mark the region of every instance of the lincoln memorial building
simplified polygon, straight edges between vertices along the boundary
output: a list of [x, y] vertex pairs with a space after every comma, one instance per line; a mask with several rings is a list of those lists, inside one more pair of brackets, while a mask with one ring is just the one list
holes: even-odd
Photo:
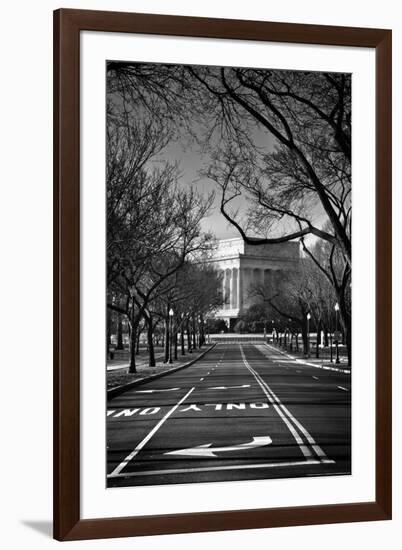
[[257, 286], [262, 285], [269, 288], [270, 293], [275, 291], [275, 288], [280, 280], [283, 272], [297, 271], [300, 258], [300, 247], [298, 242], [288, 242], [277, 244], [269, 244], [251, 245], [244, 242], [242, 238], [233, 238], [218, 241], [218, 245], [214, 255], [210, 261], [221, 274], [224, 303], [224, 307], [216, 312], [215, 317], [224, 320], [231, 328], [241, 309], [246, 309], [259, 300], [252, 291]]

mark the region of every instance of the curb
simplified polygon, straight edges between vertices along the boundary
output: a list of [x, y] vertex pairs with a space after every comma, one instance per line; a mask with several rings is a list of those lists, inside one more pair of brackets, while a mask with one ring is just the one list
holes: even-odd
[[273, 349], [278, 352], [282, 355], [299, 363], [302, 364], [310, 366], [316, 368], [338, 372], [345, 374], [351, 374], [351, 369], [346, 369], [335, 367], [326, 366], [321, 364], [316, 364], [301, 360], [294, 356], [288, 354], [278, 349], [270, 344], [266, 343], [265, 345], [270, 348]]
[[210, 351], [215, 347], [216, 343], [214, 343], [200, 355], [194, 359], [182, 365], [173, 368], [163, 372], [154, 374], [146, 377], [135, 380], [126, 384], [114, 387], [107, 390], [107, 400], [112, 399], [120, 395], [126, 391], [137, 386], [140, 386], [153, 380], [163, 377], [180, 370], [188, 367], [192, 365], [196, 362], [201, 359]]

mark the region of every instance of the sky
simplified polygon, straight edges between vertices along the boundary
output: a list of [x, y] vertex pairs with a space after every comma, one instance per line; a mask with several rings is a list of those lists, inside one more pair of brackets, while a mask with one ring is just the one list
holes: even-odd
[[[200, 177], [199, 172], [204, 166], [205, 161], [198, 152], [194, 150], [185, 150], [184, 145], [184, 141], [180, 140], [170, 146], [163, 156], [171, 161], [178, 161], [181, 175], [180, 181], [180, 185], [184, 186], [192, 184], [198, 191], [206, 196], [212, 192], [215, 192], [215, 198], [213, 206], [208, 217], [202, 220], [202, 227], [205, 232], [211, 232], [215, 234], [216, 238], [222, 239], [240, 236], [238, 232], [223, 216], [220, 212], [219, 206], [220, 202], [220, 191], [217, 185], [211, 180], [204, 177]], [[239, 207], [245, 208], [245, 199], [240, 201]]]
[[[209, 216], [202, 221], [202, 226], [204, 231], [213, 233], [217, 239], [224, 239], [228, 238], [239, 237], [240, 235], [236, 228], [226, 220], [220, 211], [220, 206], [221, 190], [214, 181], [200, 175], [200, 171], [208, 162], [208, 156], [203, 157], [197, 150], [195, 144], [191, 146], [188, 145], [188, 137], [184, 132], [176, 142], [170, 144], [161, 157], [166, 160], [178, 162], [181, 175], [180, 181], [180, 185], [193, 185], [201, 193], [207, 195], [213, 191], [215, 194], [215, 200]], [[273, 138], [268, 134], [259, 132], [255, 129], [253, 138], [258, 145], [266, 147], [267, 152], [273, 150]], [[231, 202], [234, 209], [239, 209], [239, 213], [245, 213], [248, 208], [247, 200], [244, 195]]]

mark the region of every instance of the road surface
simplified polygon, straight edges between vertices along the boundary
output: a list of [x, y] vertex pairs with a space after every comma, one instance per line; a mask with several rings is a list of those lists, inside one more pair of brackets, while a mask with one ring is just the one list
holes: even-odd
[[263, 344], [228, 344], [218, 344], [194, 365], [130, 390], [108, 402], [107, 411], [107, 487], [276, 478], [349, 474], [351, 470], [351, 433], [350, 410], [351, 388], [349, 375], [313, 367], [292, 360], [271, 347]]

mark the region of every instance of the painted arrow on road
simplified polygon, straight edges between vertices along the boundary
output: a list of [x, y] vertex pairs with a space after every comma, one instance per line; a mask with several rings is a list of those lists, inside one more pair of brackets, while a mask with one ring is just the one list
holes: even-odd
[[266, 446], [272, 443], [272, 439], [268, 436], [258, 436], [253, 438], [250, 442], [237, 445], [222, 447], [211, 447], [212, 443], [201, 445], [191, 448], [177, 450], [164, 453], [166, 455], [196, 456], [198, 457], [202, 456], [207, 457], [216, 457], [216, 452], [240, 451], [259, 447]]
[[148, 393], [161, 392], [165, 392], [178, 390], [181, 388], [167, 388], [169, 389], [164, 389], [146, 390], [139, 390], [134, 393]]
[[207, 388], [210, 389], [214, 390], [229, 389], [245, 388], [249, 388], [251, 386], [249, 385], [245, 384], [243, 385], [231, 386], [225, 387], [227, 386], [213, 387]]

